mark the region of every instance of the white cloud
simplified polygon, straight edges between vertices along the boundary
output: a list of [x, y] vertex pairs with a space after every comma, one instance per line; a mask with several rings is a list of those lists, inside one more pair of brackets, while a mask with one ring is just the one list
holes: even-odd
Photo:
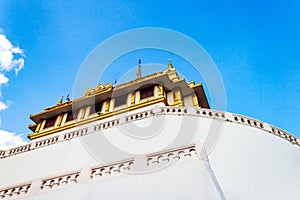
[[6, 37], [3, 33], [2, 35], [3, 30], [0, 27], [0, 111], [7, 109], [8, 105], [1, 100], [2, 98], [1, 86], [8, 83], [9, 79], [6, 77], [5, 72], [10, 72], [8, 71], [14, 70], [16, 74], [17, 75], [20, 70], [24, 67], [24, 57], [25, 57], [24, 53], [22, 49], [13, 45], [12, 44]]
[[[24, 54], [23, 50], [18, 47], [13, 46], [9, 40], [7, 39], [5, 35], [1, 34], [0, 35], [0, 70], [3, 71], [8, 71], [15, 70], [16, 75], [24, 66]], [[15, 57], [17, 56], [18, 58]]]
[[[0, 98], [2, 98], [1, 85], [4, 84], [8, 83], [9, 80], [4, 74], [0, 73]], [[0, 111], [4, 110], [9, 106], [4, 103], [4, 102], [0, 101]]]
[[8, 108], [8, 105], [1, 101], [0, 102], [0, 111], [4, 110]]
[[16, 66], [15, 68], [15, 72], [17, 76], [18, 74], [18, 73], [24, 66], [24, 59], [22, 58], [20, 58], [16, 60], [13, 60], [13, 65]]
[[27, 143], [21, 136], [16, 134], [17, 133], [9, 132], [4, 130], [0, 130], [0, 150], [4, 150], [18, 146], [22, 145]]
[[9, 83], [8, 82], [9, 80], [4, 74], [0, 73], [0, 85], [3, 84]]
[[[12, 44], [6, 37], [3, 33], [2, 35], [3, 30], [0, 27], [0, 112], [8, 108], [9, 103], [11, 102], [4, 103], [2, 100], [1, 86], [8, 83], [9, 82], [9, 78], [7, 77], [5, 73], [14, 70], [16, 74], [17, 75], [20, 70], [24, 67], [24, 57], [25, 57], [24, 53], [22, 49], [13, 45]], [[17, 146], [19, 146], [26, 143], [26, 142], [21, 136], [14, 133], [3, 130], [0, 130], [0, 150], [11, 148]], [[1, 117], [0, 119], [0, 127], [1, 125]]]

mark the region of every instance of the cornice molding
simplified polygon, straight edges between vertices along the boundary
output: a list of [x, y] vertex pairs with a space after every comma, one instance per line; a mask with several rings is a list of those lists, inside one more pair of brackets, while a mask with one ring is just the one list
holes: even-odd
[[[46, 146], [56, 144], [56, 143], [70, 140], [74, 138], [81, 137], [88, 134], [91, 134], [98, 130], [110, 128], [119, 124], [128, 123], [137, 120], [143, 119], [151, 116], [170, 115], [187, 115], [191, 116], [208, 118], [231, 123], [235, 123], [259, 129], [276, 136], [281, 138], [291, 143], [300, 147], [300, 139], [283, 130], [276, 127], [255, 119], [241, 115], [231, 113], [208, 109], [188, 107], [178, 107], [162, 106], [158, 106], [151, 109], [133, 114], [117, 118], [117, 115], [114, 115], [115, 119], [113, 120], [101, 123], [98, 125], [94, 125], [84, 128], [69, 132], [42, 140], [34, 141], [28, 144], [6, 150], [0, 150], [0, 158], [4, 159], [6, 157], [13, 156], [25, 152], [30, 151]], [[93, 120], [94, 122], [101, 119], [100, 117]], [[76, 124], [72, 127], [78, 126], [83, 124]], [[121, 112], [117, 114], [121, 114], [125, 112]], [[136, 111], [136, 108], [132, 109]]]

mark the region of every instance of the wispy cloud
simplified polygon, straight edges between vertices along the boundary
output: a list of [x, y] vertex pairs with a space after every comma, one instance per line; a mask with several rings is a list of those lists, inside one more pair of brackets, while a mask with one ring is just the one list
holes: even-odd
[[0, 150], [4, 150], [18, 146], [28, 143], [19, 135], [18, 135], [15, 133], [2, 130], [0, 130]]

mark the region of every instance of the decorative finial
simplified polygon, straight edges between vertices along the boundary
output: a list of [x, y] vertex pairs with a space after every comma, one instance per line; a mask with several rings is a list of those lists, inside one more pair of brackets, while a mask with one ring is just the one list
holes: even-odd
[[58, 102], [57, 105], [61, 105], [63, 101], [63, 95]]
[[70, 101], [69, 92], [66, 98], [66, 101], [69, 102]]
[[138, 66], [138, 71], [136, 75], [137, 75], [137, 78], [141, 78], [142, 74], [141, 76], [141, 59], [139, 59]]
[[173, 69], [173, 68], [172, 64], [171, 59], [168, 59], [168, 69]]

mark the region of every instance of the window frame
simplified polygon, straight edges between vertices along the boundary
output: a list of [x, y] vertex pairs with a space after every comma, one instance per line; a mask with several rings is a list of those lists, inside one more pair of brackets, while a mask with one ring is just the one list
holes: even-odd
[[103, 101], [99, 102], [98, 102], [94, 104], [90, 105], [90, 108], [89, 115], [92, 115], [96, 113], [101, 112], [102, 107], [103, 103]]
[[[66, 123], [77, 119], [79, 112], [79, 110], [75, 110], [75, 111], [72, 110], [68, 112], [67, 113], [66, 122], [65, 120]], [[72, 117], [70, 120], [69, 116], [73, 116]]]
[[[154, 87], [155, 89], [154, 85], [152, 85], [145, 88], [141, 89], [140, 90], [140, 100], [143, 100], [149, 98], [154, 97], [155, 93], [154, 95]], [[150, 91], [150, 96], [149, 94]]]
[[43, 129], [45, 129], [49, 128], [54, 127], [55, 124], [57, 119], [57, 116], [52, 116], [54, 117], [47, 118], [45, 123]]
[[114, 108], [116, 108], [122, 106], [127, 105], [128, 94], [125, 94], [114, 98]]

